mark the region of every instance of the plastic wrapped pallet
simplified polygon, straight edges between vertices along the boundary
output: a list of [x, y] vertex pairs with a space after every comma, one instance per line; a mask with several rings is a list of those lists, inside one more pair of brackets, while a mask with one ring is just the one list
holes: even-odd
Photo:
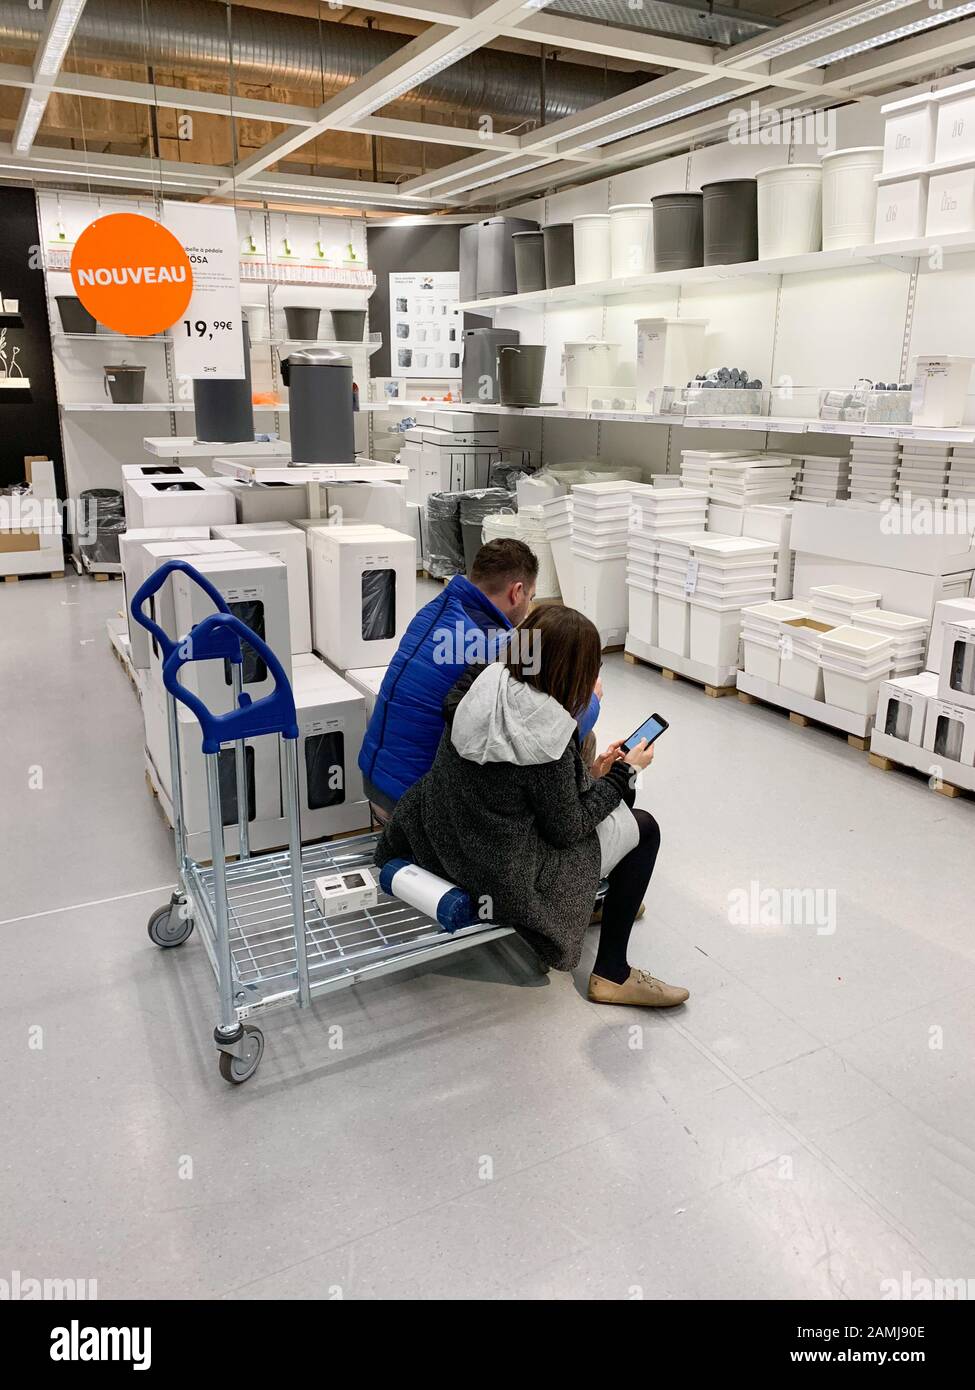
[[469, 574], [475, 557], [482, 544], [482, 530], [485, 517], [493, 513], [511, 508], [511, 493], [502, 487], [466, 491], [460, 495], [459, 516], [465, 562], [465, 573]]
[[425, 561], [427, 572], [434, 578], [448, 578], [465, 572], [464, 551], [460, 522], [460, 493], [431, 493], [426, 500], [427, 546]]
[[83, 491], [80, 495], [81, 515], [85, 534], [91, 538], [80, 544], [81, 555], [92, 565], [120, 563], [119, 536], [126, 528], [123, 494], [116, 489], [96, 488]]

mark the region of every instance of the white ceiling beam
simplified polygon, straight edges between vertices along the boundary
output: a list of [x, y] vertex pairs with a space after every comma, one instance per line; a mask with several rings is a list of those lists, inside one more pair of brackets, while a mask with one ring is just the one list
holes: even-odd
[[839, 62], [830, 71], [835, 71], [843, 82], [860, 86], [866, 83], [887, 81], [920, 69], [932, 71], [937, 67], [961, 62], [975, 57], [975, 18], [954, 23], [950, 28], [923, 33], [903, 40], [888, 48], [866, 52]]
[[59, 73], [87, 0], [53, 0], [34, 60], [32, 86], [24, 93], [12, 143], [15, 151], [25, 154], [30, 151], [40, 126], [53, 84]]
[[368, 13], [385, 14], [419, 20], [429, 24], [438, 24], [458, 26], [472, 19], [473, 15], [471, 0], [376, 0], [375, 4], [371, 0], [366, 8]]
[[105, 183], [117, 187], [129, 186], [159, 191], [210, 192], [219, 184], [226, 172], [221, 166], [183, 164], [177, 161], [150, 161], [140, 157], [104, 155], [92, 156], [83, 151], [36, 146], [27, 154], [15, 151], [11, 144], [0, 143], [0, 179], [23, 177], [38, 181]]
[[372, 115], [361, 118], [345, 128], [356, 133], [391, 139], [406, 140], [429, 144], [438, 144], [482, 150], [489, 149], [518, 151], [520, 147], [520, 136], [500, 133], [487, 134], [476, 128], [467, 128], [389, 118]]

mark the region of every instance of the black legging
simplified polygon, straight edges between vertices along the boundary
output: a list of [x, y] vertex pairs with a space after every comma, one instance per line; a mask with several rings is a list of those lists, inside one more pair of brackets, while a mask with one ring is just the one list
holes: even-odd
[[614, 983], [623, 983], [628, 977], [630, 969], [627, 959], [628, 942], [634, 921], [653, 872], [660, 844], [660, 829], [654, 817], [643, 809], [635, 809], [633, 813], [639, 828], [639, 842], [608, 875], [608, 890], [604, 898], [599, 942], [593, 973]]

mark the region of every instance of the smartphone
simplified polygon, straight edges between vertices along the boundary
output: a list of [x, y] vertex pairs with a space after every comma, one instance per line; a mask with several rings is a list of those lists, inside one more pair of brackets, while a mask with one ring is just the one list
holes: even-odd
[[641, 740], [647, 740], [648, 745], [653, 743], [669, 726], [668, 722], [661, 716], [655, 713], [648, 718], [637, 730], [626, 739], [622, 746], [626, 753], [639, 744]]

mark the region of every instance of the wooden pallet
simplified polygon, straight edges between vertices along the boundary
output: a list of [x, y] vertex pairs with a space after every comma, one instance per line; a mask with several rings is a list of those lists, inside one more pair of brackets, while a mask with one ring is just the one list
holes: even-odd
[[60, 571], [46, 572], [39, 572], [35, 574], [27, 574], [23, 575], [9, 574], [4, 576], [4, 583], [17, 583], [22, 579], [37, 579], [41, 578], [58, 579], [63, 579], [65, 576], [65, 570]]
[[[798, 727], [804, 728], [809, 727], [826, 729], [834, 733], [843, 734], [843, 730], [838, 730], [835, 726], [794, 711], [787, 711], [789, 722]], [[781, 707], [743, 690], [737, 690], [739, 700], [745, 705], [762, 705], [767, 708], [781, 711]], [[870, 745], [869, 738], [853, 734], [845, 734], [848, 744], [859, 751], [868, 751]]]
[[624, 651], [624, 661], [630, 664], [647, 666], [655, 670], [659, 670], [664, 679], [674, 681], [681, 680], [700, 687], [709, 698], [718, 698], [735, 694], [736, 690], [735, 686], [718, 686], [695, 680], [693, 677], [666, 667], [659, 667], [628, 651]]
[[97, 583], [103, 583], [111, 581], [120, 580], [123, 576], [119, 573], [109, 573], [98, 571], [100, 572], [89, 572], [92, 579]]
[[966, 789], [940, 779], [934, 779], [928, 774], [907, 764], [898, 762], [892, 758], [870, 751], [868, 760], [871, 765], [885, 772], [896, 770], [924, 778], [931, 790], [943, 796], [953, 799], [961, 797], [970, 797], [974, 794]]

